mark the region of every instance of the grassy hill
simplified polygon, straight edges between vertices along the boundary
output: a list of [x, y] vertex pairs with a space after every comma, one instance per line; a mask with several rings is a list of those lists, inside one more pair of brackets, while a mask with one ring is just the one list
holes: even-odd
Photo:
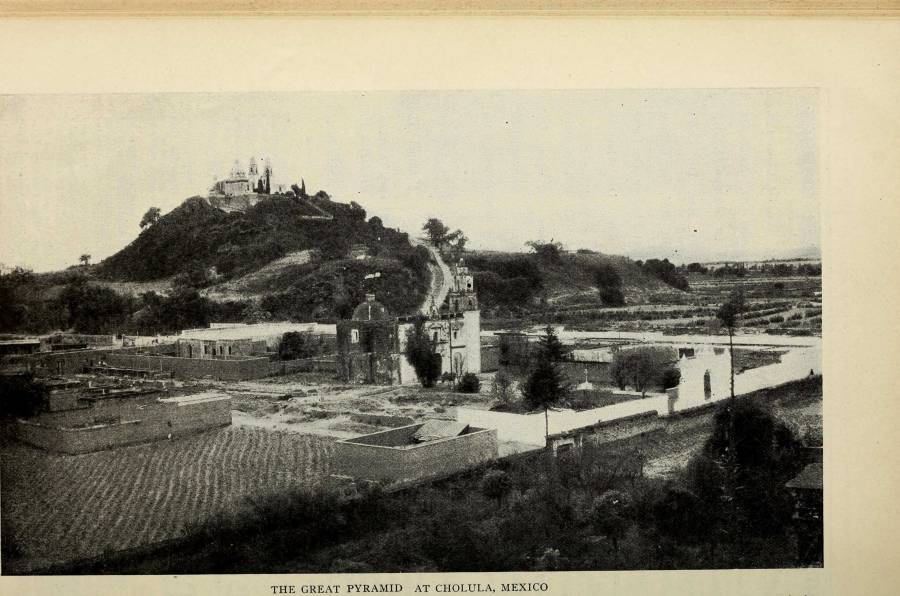
[[[549, 256], [532, 253], [506, 253], [487, 251], [470, 252], [465, 259], [473, 274], [482, 307], [488, 317], [502, 318], [533, 314], [580, 306], [588, 309], [643, 303], [655, 298], [684, 294], [641, 268], [637, 263], [626, 257], [609, 255], [593, 252], [561, 253]], [[611, 301], [603, 288], [613, 288], [620, 292], [618, 301]]]
[[[92, 286], [102, 287], [138, 301], [145, 292], [171, 295], [176, 288], [198, 288], [203, 299], [216, 303], [243, 303], [258, 315], [279, 319], [332, 320], [348, 315], [368, 291], [375, 291], [391, 313], [404, 314], [415, 311], [427, 290], [430, 279], [428, 250], [411, 246], [407, 233], [384, 227], [377, 216], [366, 220], [366, 212], [361, 205], [334, 202], [322, 191], [311, 197], [273, 195], [242, 211], [228, 212], [215, 208], [203, 197], [192, 197], [142, 231], [133, 242], [101, 263], [78, 271]], [[311, 219], [309, 215], [331, 214], [332, 219]], [[378, 277], [366, 281], [365, 276], [378, 272]]]
[[325, 260], [345, 256], [353, 244], [364, 244], [373, 252], [395, 250], [398, 244], [408, 244], [403, 234], [383, 228], [378, 220], [366, 222], [366, 210], [354, 203], [346, 205], [323, 198], [318, 202], [335, 217], [331, 220], [309, 220], [309, 200], [275, 194], [243, 212], [226, 212], [212, 206], [203, 197], [192, 197], [143, 231], [134, 241], [117, 253], [101, 262], [95, 271], [99, 277], [119, 281], [150, 281], [182, 273], [190, 274], [200, 268], [215, 269], [214, 275], [227, 279], [246, 274], [294, 251], [316, 248]]

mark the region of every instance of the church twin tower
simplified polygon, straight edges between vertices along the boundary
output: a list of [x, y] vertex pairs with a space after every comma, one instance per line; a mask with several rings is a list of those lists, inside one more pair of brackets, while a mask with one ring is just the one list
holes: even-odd
[[237, 196], [251, 194], [272, 194], [272, 178], [273, 174], [270, 160], [266, 157], [262, 173], [260, 173], [255, 158], [251, 156], [247, 172], [243, 170], [236, 159], [227, 179], [215, 181], [209, 192], [211, 196]]

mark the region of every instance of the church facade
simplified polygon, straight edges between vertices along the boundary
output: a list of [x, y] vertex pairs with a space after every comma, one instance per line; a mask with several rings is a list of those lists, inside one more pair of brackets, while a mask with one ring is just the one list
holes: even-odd
[[442, 362], [442, 373], [454, 373], [459, 377], [464, 373], [481, 373], [480, 311], [472, 277], [462, 260], [452, 268], [451, 288], [443, 305], [432, 305], [428, 316], [391, 317], [372, 293], [355, 311], [352, 319], [339, 322], [337, 326], [338, 360], [337, 371], [339, 378], [346, 382], [385, 384], [414, 384], [418, 382], [414, 369], [405, 356], [407, 338], [417, 324], [421, 324], [426, 335], [432, 342], [436, 353], [440, 354]]

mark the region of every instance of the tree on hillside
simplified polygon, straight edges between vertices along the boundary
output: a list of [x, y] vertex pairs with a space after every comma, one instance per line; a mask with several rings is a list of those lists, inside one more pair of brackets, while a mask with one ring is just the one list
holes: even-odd
[[429, 218], [425, 223], [422, 228], [431, 244], [439, 250], [443, 250], [448, 243], [452, 240], [449, 228], [440, 220], [436, 218]]
[[554, 241], [551, 237], [551, 240], [547, 242], [540, 240], [529, 241], [525, 243], [535, 254], [542, 259], [550, 261], [555, 261], [559, 260], [564, 251], [564, 246], [562, 243]]
[[451, 255], [454, 260], [458, 260], [464, 256], [468, 239], [461, 230], [458, 229], [452, 233], [447, 237], [450, 244]]
[[417, 378], [424, 388], [433, 387], [435, 383], [440, 377], [442, 370], [442, 356], [436, 352], [436, 345], [428, 336], [424, 326], [424, 317], [420, 317], [408, 332], [404, 353], [407, 360], [414, 368]]
[[623, 280], [614, 266], [607, 264], [598, 265], [594, 270], [594, 284], [598, 288], [601, 299], [606, 306], [623, 306], [626, 302], [621, 288]]
[[161, 214], [160, 208], [156, 207], [151, 207], [143, 216], [140, 223], [140, 228], [144, 229], [155, 224], [159, 221]]
[[735, 396], [734, 389], [734, 361], [733, 338], [735, 328], [738, 324], [740, 315], [745, 309], [745, 302], [742, 290], [739, 288], [734, 290], [727, 301], [721, 305], [716, 316], [727, 329], [729, 337], [730, 373], [730, 387], [731, 397], [733, 400]]
[[665, 258], [661, 260], [657, 259], [649, 259], [644, 262], [637, 261], [638, 266], [647, 273], [653, 276], [674, 288], [685, 291], [689, 291], [690, 289], [687, 278], [679, 273], [676, 266]]
[[34, 282], [34, 272], [21, 267], [16, 267], [11, 271], [5, 274], [0, 272], [0, 332], [6, 332], [16, 330], [23, 327], [27, 320], [30, 304], [25, 297], [26, 291]]
[[523, 396], [526, 404], [533, 408], [539, 408], [544, 410], [545, 418], [545, 441], [549, 436], [549, 408], [560, 401], [568, 394], [569, 386], [557, 363], [566, 357], [569, 350], [560, 341], [553, 327], [548, 325], [541, 339], [535, 355], [535, 365], [523, 388]]
[[57, 302], [68, 312], [67, 325], [79, 333], [98, 334], [119, 331], [127, 322], [136, 308], [135, 302], [132, 298], [120, 295], [111, 289], [90, 284], [84, 277], [77, 277], [64, 287]]
[[80, 263], [84, 266], [86, 266], [90, 264], [91, 256], [90, 254], [84, 253], [79, 258]]
[[671, 373], [667, 373], [676, 357], [672, 350], [664, 348], [651, 346], [640, 346], [635, 348], [621, 349], [615, 352], [610, 368], [610, 374], [620, 389], [624, 390], [627, 385], [631, 385], [635, 391], [640, 391], [644, 397], [648, 388], [655, 383], [662, 385], [672, 382], [674, 375]]
[[250, 302], [246, 308], [241, 312], [241, 318], [243, 322], [253, 324], [271, 321], [273, 317], [271, 313], [263, 308], [255, 302]]

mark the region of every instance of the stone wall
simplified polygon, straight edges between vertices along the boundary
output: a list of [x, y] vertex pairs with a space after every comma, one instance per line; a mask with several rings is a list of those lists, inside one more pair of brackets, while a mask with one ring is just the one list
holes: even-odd
[[481, 366], [482, 372], [494, 372], [499, 370], [500, 366], [499, 362], [500, 356], [500, 350], [498, 345], [482, 345], [481, 350]]
[[322, 372], [335, 373], [337, 362], [335, 357], [328, 357], [326, 358], [311, 358], [277, 361], [273, 361], [269, 363], [269, 375], [281, 375], [292, 374], [300, 372]]
[[601, 422], [592, 426], [573, 430], [550, 437], [550, 444], [554, 451], [565, 445], [580, 447], [587, 443], [599, 445], [612, 443], [650, 434], [665, 431], [666, 423], [655, 411], [632, 415], [613, 420]]
[[335, 367], [338, 378], [345, 382], [365, 384], [381, 384], [388, 385], [393, 384], [397, 376], [396, 367], [396, 360], [391, 353], [373, 353], [351, 352], [340, 354], [335, 362]]
[[46, 376], [79, 374], [86, 368], [98, 365], [112, 354], [134, 354], [138, 353], [161, 354], [174, 354], [176, 349], [175, 344], [161, 344], [152, 346], [125, 348], [101, 349], [86, 349], [65, 351], [45, 352], [7, 359], [3, 362], [13, 365], [22, 366], [40, 376]]
[[498, 457], [497, 433], [493, 430], [473, 429], [467, 434], [413, 445], [389, 446], [385, 444], [406, 441], [420, 427], [421, 423], [335, 443], [334, 466], [336, 475], [382, 482], [389, 484], [398, 483], [410, 483], [428, 479], [446, 476], [481, 465]]
[[[89, 424], [91, 418], [99, 416], [102, 412], [94, 408], [67, 412], [59, 412], [51, 417], [41, 416], [34, 420], [18, 421], [15, 427], [15, 435], [21, 441], [49, 451], [71, 454], [78, 454], [187, 435], [231, 424], [230, 398], [183, 403], [155, 401], [151, 403], [143, 402], [143, 407], [138, 410], [139, 401], [129, 404], [134, 407], [121, 410], [120, 421], [98, 424]], [[109, 409], [114, 404], [106, 404]]]
[[222, 359], [206, 359], [186, 358], [140, 354], [114, 353], [107, 356], [106, 361], [109, 365], [115, 367], [156, 370], [169, 373], [177, 379], [187, 379], [209, 377], [221, 380], [230, 380], [234, 381], [261, 378], [269, 375], [269, 359], [264, 357], [232, 360]]
[[114, 346], [116, 342], [115, 335], [94, 335], [82, 334], [67, 333], [63, 334], [56, 334], [50, 337], [50, 345], [82, 344], [93, 347]]

